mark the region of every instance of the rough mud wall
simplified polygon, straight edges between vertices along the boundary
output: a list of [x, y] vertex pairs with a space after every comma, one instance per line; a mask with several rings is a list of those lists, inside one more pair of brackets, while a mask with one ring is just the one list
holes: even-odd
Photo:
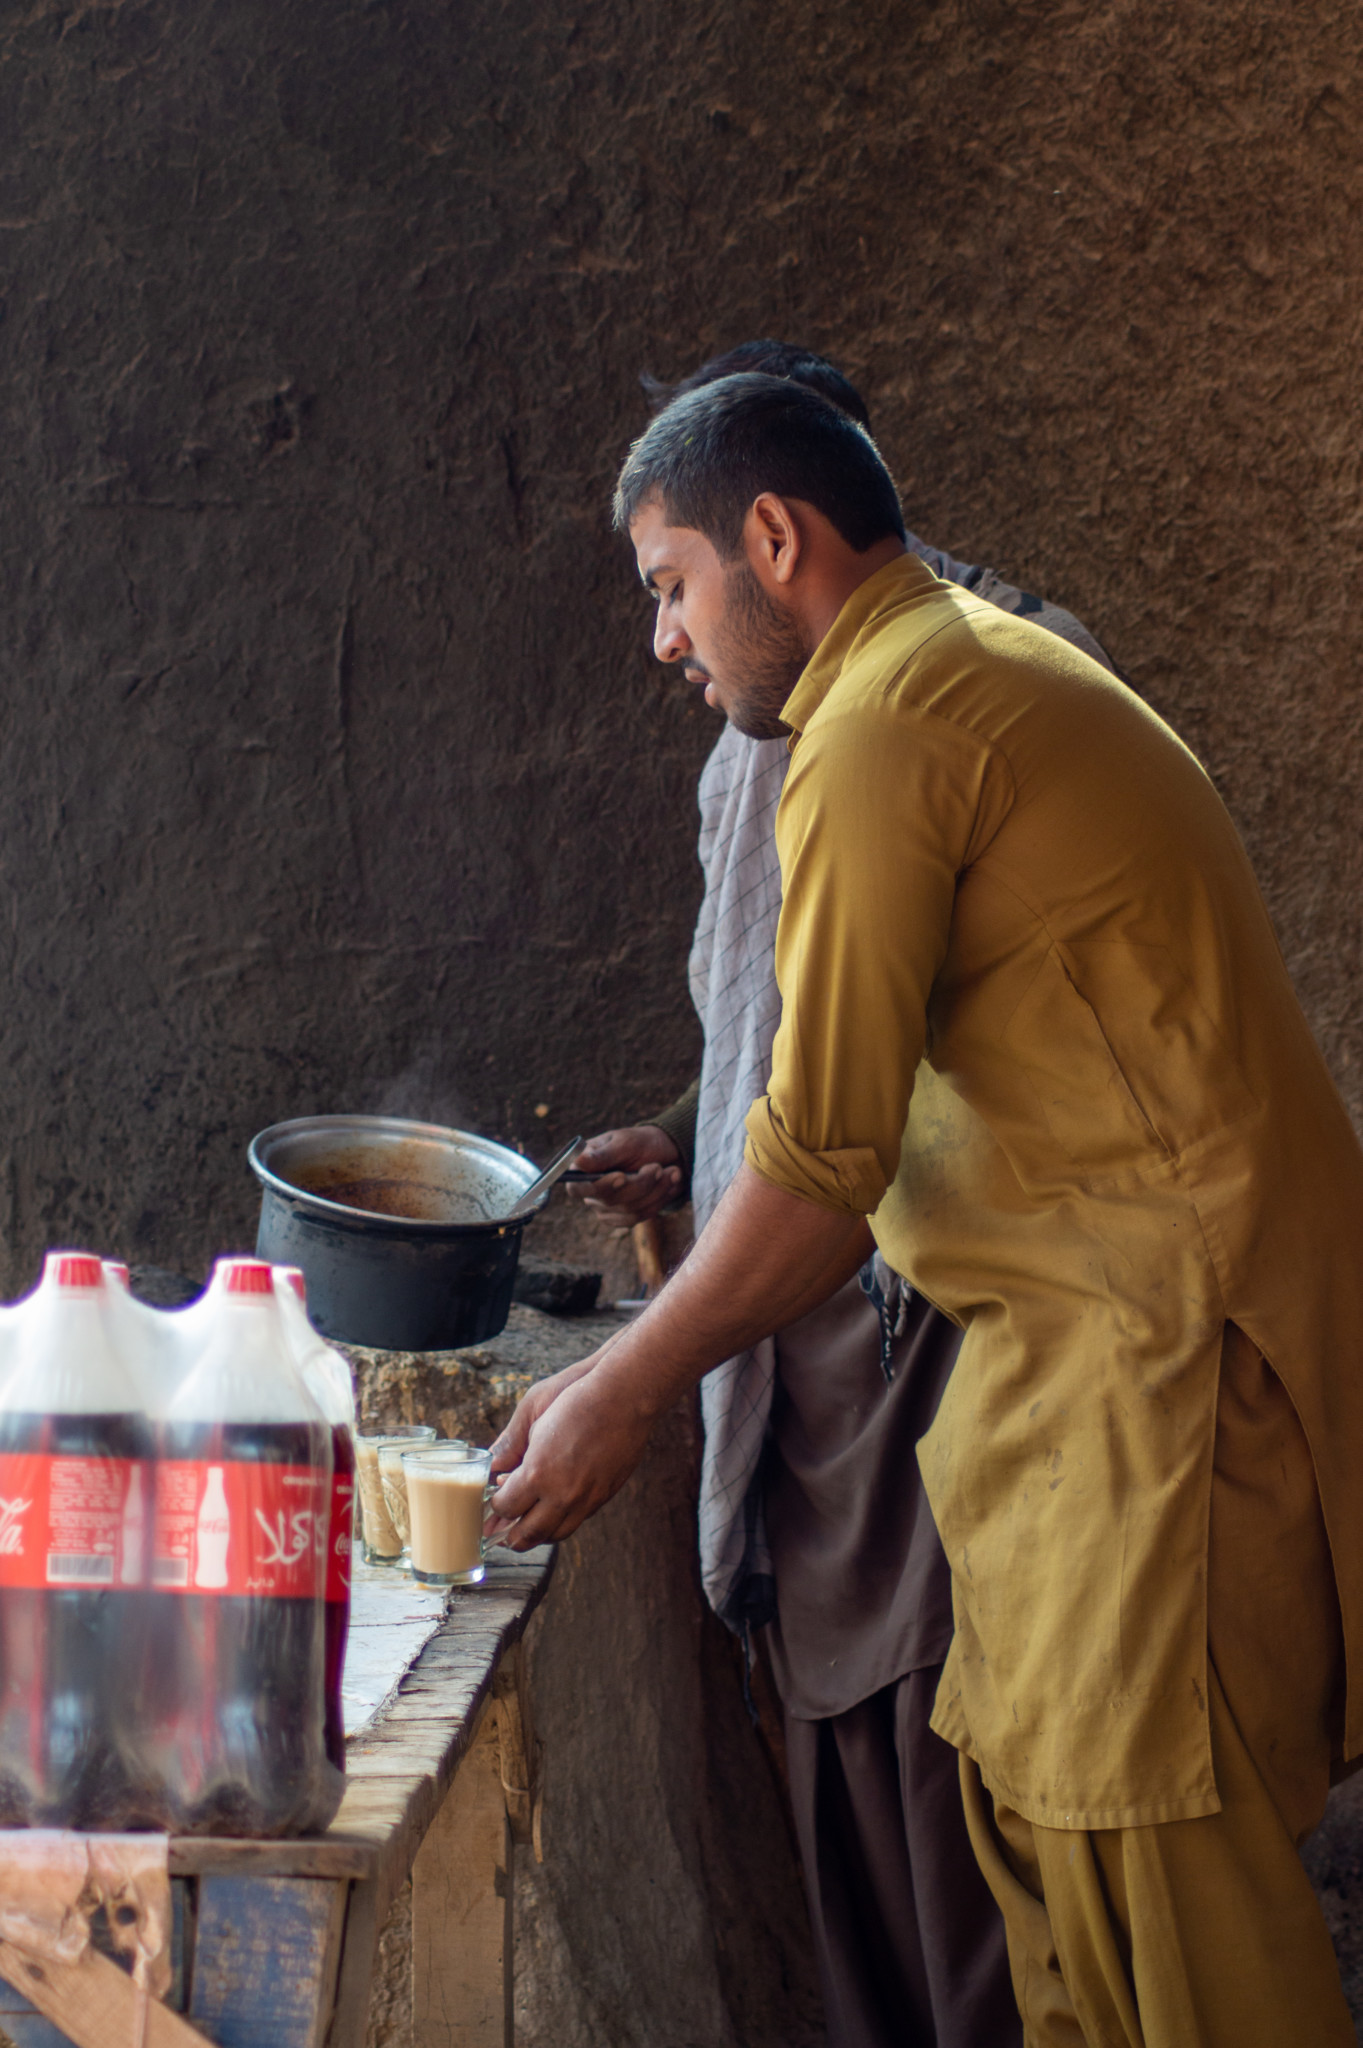
[[770, 10], [743, 0], [595, 0], [590, 9], [469, 0], [18, 1], [0, 13], [0, 620], [5, 712], [0, 763], [1, 1233], [9, 1282], [28, 1278], [44, 1241], [77, 1238], [186, 1266], [252, 1230], [242, 1145], [272, 1117], [348, 1105], [453, 1114], [531, 1145], [653, 1107], [687, 1077], [697, 1046], [680, 979], [696, 894], [690, 798], [711, 718], [652, 668], [630, 571], [602, 516], [613, 465], [639, 417], [637, 370], [682, 371], [710, 349], [760, 331], [807, 339], [863, 382], [919, 530], [1074, 605], [1206, 757], [1248, 836], [1303, 995], [1355, 1109], [1363, 1096], [1355, 1000], [1360, 950], [1357, 329], [1363, 187], [1356, 24], [1333, 0], [1285, 10], [1261, 0], [874, 0]]

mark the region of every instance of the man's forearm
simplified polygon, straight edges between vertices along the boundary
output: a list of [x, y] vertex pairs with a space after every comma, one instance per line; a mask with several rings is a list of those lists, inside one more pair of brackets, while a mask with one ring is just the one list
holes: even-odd
[[567, 1536], [619, 1489], [639, 1461], [654, 1421], [712, 1367], [809, 1311], [851, 1277], [871, 1246], [865, 1218], [821, 1209], [766, 1182], [744, 1166], [686, 1261], [643, 1315], [580, 1369], [560, 1376], [553, 1388], [531, 1389], [497, 1445], [493, 1469], [504, 1475], [493, 1500], [494, 1527], [511, 1529], [507, 1539], [517, 1550]]
[[599, 1384], [617, 1389], [642, 1416], [656, 1417], [715, 1365], [792, 1322], [828, 1298], [855, 1273], [874, 1247], [865, 1217], [825, 1210], [773, 1186], [744, 1164], [693, 1249], [665, 1289], [595, 1369]]
[[655, 1420], [712, 1367], [796, 1319], [833, 1294], [857, 1269], [873, 1245], [864, 1217], [822, 1209], [774, 1186], [743, 1166], [687, 1260], [644, 1314], [588, 1360], [528, 1392], [494, 1449], [493, 1470], [501, 1479], [492, 1503], [493, 1527], [517, 1550], [567, 1536], [616, 1492], [637, 1464]]

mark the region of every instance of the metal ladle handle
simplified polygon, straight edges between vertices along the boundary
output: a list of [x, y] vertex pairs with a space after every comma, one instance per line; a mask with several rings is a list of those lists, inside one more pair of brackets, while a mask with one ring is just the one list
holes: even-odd
[[499, 1221], [504, 1222], [518, 1221], [529, 1214], [539, 1196], [553, 1186], [566, 1170], [571, 1159], [582, 1146], [583, 1139], [579, 1136], [568, 1142], [541, 1173], [521, 1195]]

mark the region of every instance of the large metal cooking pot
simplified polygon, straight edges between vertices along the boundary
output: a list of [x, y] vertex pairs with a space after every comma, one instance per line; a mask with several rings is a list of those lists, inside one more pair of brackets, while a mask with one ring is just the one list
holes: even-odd
[[524, 1221], [497, 1222], [538, 1175], [534, 1165], [506, 1147], [465, 1132], [388, 1117], [328, 1115], [293, 1120], [268, 1127], [252, 1140], [247, 1158], [264, 1191], [256, 1253], [274, 1263], [299, 1265], [307, 1278], [309, 1316], [324, 1336], [383, 1349], [436, 1350], [473, 1344], [498, 1334], [507, 1322]]

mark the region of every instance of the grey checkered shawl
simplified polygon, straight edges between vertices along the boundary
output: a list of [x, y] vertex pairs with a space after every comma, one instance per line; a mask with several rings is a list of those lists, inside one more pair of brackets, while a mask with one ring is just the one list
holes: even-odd
[[[689, 963], [690, 987], [704, 1035], [692, 1185], [696, 1232], [701, 1231], [742, 1160], [747, 1111], [767, 1087], [781, 1004], [774, 973], [774, 947], [781, 902], [781, 880], [773, 825], [789, 759], [785, 740], [753, 742], [726, 725], [701, 775], [699, 853], [706, 884]], [[700, 1387], [705, 1440], [699, 1509], [699, 1533], [703, 1586], [714, 1609], [734, 1629], [773, 1618], [775, 1591], [762, 1517], [761, 1463], [769, 1425], [776, 1360], [774, 1342], [770, 1338], [709, 1372]], [[1028, 617], [1111, 668], [1103, 649], [1071, 614], [1006, 584], [992, 571], [958, 562], [910, 536], [909, 545], [935, 573], [1012, 613]]]

